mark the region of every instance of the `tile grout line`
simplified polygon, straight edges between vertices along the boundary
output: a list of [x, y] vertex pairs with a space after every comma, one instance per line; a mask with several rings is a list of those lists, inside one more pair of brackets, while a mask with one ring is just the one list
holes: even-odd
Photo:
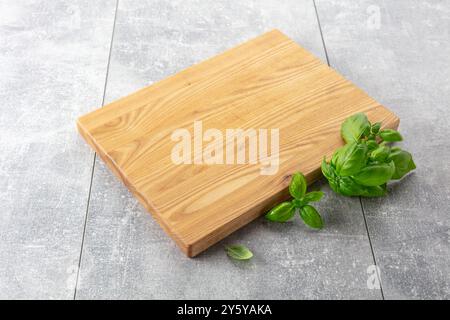
[[320, 21], [318, 13], [318, 10], [316, 5], [315, 0], [312, 0], [314, 7], [317, 21], [321, 38], [323, 47], [325, 54], [327, 64], [330, 66], [330, 63], [327, 49], [324, 38]]
[[[76, 299], [79, 280], [80, 271], [83, 252], [84, 247], [84, 243], [86, 232], [87, 222], [89, 210], [93, 180], [96, 160], [98, 155], [94, 152], [93, 162], [92, 164], [90, 181], [86, 208], [83, 229], [81, 245], [78, 264], [77, 273], [74, 291], [73, 300]], [[105, 78], [105, 82], [103, 90], [102, 107], [104, 106], [105, 102], [107, 84], [109, 76], [109, 71], [112, 52], [113, 42], [116, 24], [118, 8], [119, 4], [119, 0], [116, 0], [112, 32], [111, 37], [110, 46], [108, 55], [107, 68]]]
[[84, 220], [82, 238], [80, 252], [78, 261], [77, 272], [76, 280], [75, 285], [73, 299], [74, 300], [76, 299], [77, 289], [78, 284], [79, 280], [79, 276], [81, 267], [81, 263], [83, 251], [85, 235], [86, 231], [87, 219], [89, 209], [91, 193], [93, 181], [94, 172], [96, 159], [96, 153], [94, 153], [93, 161], [91, 169], [91, 174], [89, 187], [88, 196], [85, 214], [85, 218]]
[[[368, 239], [372, 256], [373, 261], [375, 266], [378, 268], [374, 251], [369, 231], [367, 221], [365, 214], [363, 203], [361, 197], [359, 197], [359, 200], [363, 217], [364, 222]], [[315, 0], [312, 0], [314, 7], [317, 21], [321, 37], [323, 48], [325, 52], [325, 55], [328, 66], [332, 67], [331, 66], [330, 63], [327, 49], [324, 38], [317, 7]], [[378, 279], [380, 283], [380, 290], [382, 299], [385, 300], [384, 294], [382, 286], [380, 274], [379, 275], [378, 270], [377, 268], [377, 273]]]
[[384, 293], [381, 280], [381, 276], [378, 270], [378, 267], [374, 251], [371, 239], [370, 234], [368, 227], [367, 221], [363, 204], [361, 195], [360, 197], [359, 195], [359, 199], [363, 216], [364, 222], [371, 251], [374, 264], [377, 267], [376, 270], [377, 275], [380, 286], [380, 291], [382, 299], [385, 300]]

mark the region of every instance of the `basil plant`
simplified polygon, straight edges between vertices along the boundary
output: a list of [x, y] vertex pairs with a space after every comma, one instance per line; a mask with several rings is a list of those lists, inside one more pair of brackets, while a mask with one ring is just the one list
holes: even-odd
[[336, 192], [345, 196], [352, 196], [375, 197], [384, 196], [387, 192], [386, 186], [389, 181], [400, 179], [408, 173], [417, 168], [410, 153], [398, 147], [392, 147], [389, 143], [401, 141], [402, 137], [398, 131], [390, 129], [381, 129], [381, 122], [371, 124], [365, 114], [357, 113], [344, 121], [341, 127], [341, 136], [347, 144], [336, 150], [328, 162], [324, 156], [321, 167], [323, 174], [328, 181], [331, 188]]

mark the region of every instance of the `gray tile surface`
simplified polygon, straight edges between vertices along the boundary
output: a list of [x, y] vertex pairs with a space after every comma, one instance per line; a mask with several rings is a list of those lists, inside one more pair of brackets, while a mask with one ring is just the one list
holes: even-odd
[[[331, 65], [341, 72], [399, 115], [401, 120], [400, 129], [406, 139], [402, 146], [413, 153], [418, 169], [400, 182], [390, 186], [390, 196], [380, 199], [363, 200], [364, 207], [377, 263], [381, 269], [381, 277], [385, 299], [403, 299], [408, 298], [429, 299], [450, 298], [450, 150], [447, 140], [447, 129], [450, 118], [449, 102], [450, 98], [450, 4], [445, 1], [338, 1], [316, 0], [320, 19]], [[379, 12], [379, 24], [374, 23]]]
[[[327, 229], [319, 233], [308, 230], [299, 221], [281, 226], [266, 223], [262, 218], [226, 239], [195, 259], [186, 258], [159, 226], [104, 166], [100, 160], [96, 162], [77, 298], [190, 298], [197, 299], [220, 298], [335, 298], [381, 298], [379, 290], [368, 290], [366, 268], [373, 263], [372, 257], [359, 201], [334, 196], [327, 187], [327, 199], [320, 205], [327, 224]], [[281, 4], [270, 1], [218, 1], [212, 6], [202, 1], [175, 1], [137, 6], [133, 1], [120, 1], [107, 87], [107, 99], [112, 100], [200, 61], [270, 29], [278, 28], [325, 60], [313, 2], [286, 1]], [[223, 245], [235, 242], [245, 243], [255, 252], [255, 258], [249, 263], [235, 264], [223, 252]]]
[[[116, 13], [116, 1], [68, 1], [54, 2], [0, 1], [0, 160], [0, 298], [47, 298], [68, 299], [111, 298], [129, 299], [160, 298], [279, 298], [381, 299], [381, 290], [367, 288], [367, 268], [375, 262], [380, 266], [384, 298], [450, 298], [449, 164], [450, 150], [446, 144], [450, 91], [449, 25], [450, 3], [443, 1], [385, 1], [316, 0], [321, 26], [320, 31], [313, 0], [214, 1], [141, 1], [121, 0]], [[102, 105], [103, 96], [109, 102], [273, 28], [278, 28], [325, 61], [321, 30], [331, 65], [399, 115], [406, 148], [414, 154], [419, 169], [399, 183], [390, 186], [390, 195], [384, 199], [362, 200], [368, 229], [358, 200], [334, 195], [322, 180], [313, 186], [324, 189], [326, 197], [319, 205], [327, 227], [319, 232], [310, 231], [298, 220], [282, 225], [272, 224], [260, 219], [240, 230], [194, 259], [186, 258], [152, 218], [97, 158], [93, 171], [93, 154], [75, 132], [75, 118]], [[254, 259], [246, 263], [233, 262], [223, 253], [223, 244], [244, 243], [256, 253]], [[111, 43], [115, 15], [115, 33]]]
[[0, 298], [71, 298], [74, 294], [93, 157], [74, 130], [77, 116], [88, 111], [91, 106], [101, 104], [114, 14], [114, 2], [103, 1], [91, 6], [90, 1], [53, 2], [42, 1], [0, 1], [0, 12], [0, 180]]

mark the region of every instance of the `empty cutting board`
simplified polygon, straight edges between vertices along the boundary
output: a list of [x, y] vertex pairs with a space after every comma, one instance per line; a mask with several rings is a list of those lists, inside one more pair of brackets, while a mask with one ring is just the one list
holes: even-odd
[[[274, 30], [159, 82], [79, 118], [78, 129], [84, 138], [190, 258], [254, 219], [288, 196], [287, 189], [291, 175], [297, 171], [303, 172], [310, 183], [320, 176], [320, 163], [325, 154], [328, 158], [335, 149], [343, 144], [339, 133], [340, 125], [345, 118], [357, 112], [365, 112], [371, 121], [382, 121], [385, 127], [397, 128], [399, 120], [395, 115], [279, 31]], [[261, 175], [261, 163], [221, 164], [176, 164], [172, 159], [172, 151], [177, 142], [171, 138], [175, 130], [185, 128], [191, 135], [190, 141], [194, 142], [194, 121], [202, 121], [203, 130], [216, 129], [225, 135], [225, 129], [279, 129], [279, 167], [275, 174]], [[202, 153], [191, 155], [198, 163]]]

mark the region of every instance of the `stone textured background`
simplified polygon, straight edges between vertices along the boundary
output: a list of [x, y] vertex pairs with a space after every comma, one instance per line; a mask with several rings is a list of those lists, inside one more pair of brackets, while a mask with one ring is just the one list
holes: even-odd
[[[194, 0], [158, 1], [105, 0], [39, 1], [0, 1], [0, 299], [176, 298], [319, 299], [409, 299], [450, 298], [450, 149], [447, 142], [450, 116], [450, 3], [446, 1], [292, 0], [208, 1]], [[413, 153], [418, 169], [399, 183], [391, 185], [389, 197], [372, 200], [335, 196], [322, 180], [315, 184], [326, 192], [326, 199], [319, 204], [327, 226], [320, 232], [310, 231], [299, 220], [284, 225], [272, 224], [260, 219], [237, 232], [194, 259], [186, 258], [123, 186], [105, 167], [77, 134], [74, 124], [78, 116], [273, 28], [279, 29], [343, 74], [400, 116], [405, 148]], [[246, 263], [233, 262], [223, 253], [223, 245], [235, 242], [246, 244], [253, 250], [256, 258]], [[375, 264], [381, 269], [381, 289], [368, 289], [368, 268]]]

